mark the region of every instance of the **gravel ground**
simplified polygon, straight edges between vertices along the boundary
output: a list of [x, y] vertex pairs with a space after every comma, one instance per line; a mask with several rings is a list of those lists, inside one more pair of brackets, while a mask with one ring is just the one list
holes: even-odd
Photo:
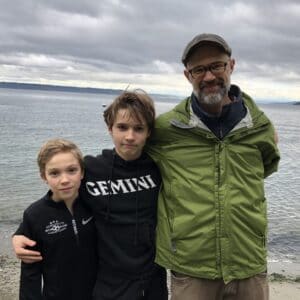
[[[8, 255], [0, 255], [0, 300], [17, 300], [18, 298], [19, 281], [20, 269], [20, 264], [17, 259], [12, 257]], [[270, 300], [282, 300], [286, 299], [291, 300], [300, 300], [300, 282], [287, 281], [281, 277], [276, 281], [270, 281]]]
[[20, 268], [20, 264], [17, 260], [17, 259], [10, 257], [7, 255], [0, 255], [0, 300], [14, 300], [18, 299], [19, 280]]

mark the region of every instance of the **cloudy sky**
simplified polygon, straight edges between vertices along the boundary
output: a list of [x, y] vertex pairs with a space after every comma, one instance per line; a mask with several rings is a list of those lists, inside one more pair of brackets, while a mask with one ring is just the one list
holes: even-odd
[[300, 100], [300, 0], [242, 0], [238, 1], [164, 0], [6, 0], [0, 0], [0, 81], [10, 81], [90, 87], [125, 89], [129, 84], [131, 88], [140, 87], [151, 93], [162, 93], [180, 95], [190, 95], [191, 87], [183, 75], [183, 67], [179, 59], [185, 46], [197, 33], [208, 32], [217, 33], [225, 38], [233, 49], [233, 56], [236, 60], [236, 66], [231, 82], [238, 84], [246, 92], [258, 99]]

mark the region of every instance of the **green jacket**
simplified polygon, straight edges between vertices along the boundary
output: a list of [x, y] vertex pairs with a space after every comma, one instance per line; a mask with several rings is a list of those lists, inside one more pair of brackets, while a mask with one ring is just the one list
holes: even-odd
[[156, 127], [148, 147], [148, 151], [158, 165], [162, 174], [163, 182], [159, 197], [157, 235], [157, 263], [174, 271], [195, 277], [212, 279], [221, 278], [226, 282], [236, 279], [247, 278], [266, 270], [266, 242], [267, 220], [266, 203], [264, 189], [264, 178], [277, 170], [279, 159], [279, 153], [274, 140], [274, 129], [270, 121], [249, 96], [243, 93], [243, 100], [247, 108], [246, 116], [223, 140], [219, 140], [191, 111], [190, 98], [185, 99], [171, 111], [160, 116], [156, 122]]

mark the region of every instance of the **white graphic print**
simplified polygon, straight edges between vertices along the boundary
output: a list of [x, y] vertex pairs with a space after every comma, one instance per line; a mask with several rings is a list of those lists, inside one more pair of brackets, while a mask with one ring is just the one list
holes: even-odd
[[48, 234], [55, 234], [63, 231], [67, 229], [67, 224], [63, 222], [61, 222], [57, 220], [52, 220], [46, 227], [45, 232]]
[[93, 218], [93, 216], [89, 217], [88, 219], [84, 219], [83, 217], [82, 221], [82, 225], [85, 225], [90, 222]]
[[86, 182], [86, 186], [87, 190], [91, 195], [96, 196], [101, 195], [105, 196], [110, 194], [110, 188], [113, 194], [131, 193], [144, 190], [148, 190], [152, 189], [156, 187], [156, 185], [150, 174], [145, 176], [142, 176], [138, 178], [118, 179], [113, 181], [107, 180], [109, 181], [98, 181], [94, 182], [90, 181]]

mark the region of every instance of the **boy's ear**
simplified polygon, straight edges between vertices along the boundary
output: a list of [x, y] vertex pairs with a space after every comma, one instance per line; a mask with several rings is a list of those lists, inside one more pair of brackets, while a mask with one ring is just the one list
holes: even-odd
[[151, 134], [151, 130], [148, 130], [147, 139]]
[[40, 176], [43, 181], [47, 184], [48, 184], [47, 180], [44, 174], [40, 173]]

